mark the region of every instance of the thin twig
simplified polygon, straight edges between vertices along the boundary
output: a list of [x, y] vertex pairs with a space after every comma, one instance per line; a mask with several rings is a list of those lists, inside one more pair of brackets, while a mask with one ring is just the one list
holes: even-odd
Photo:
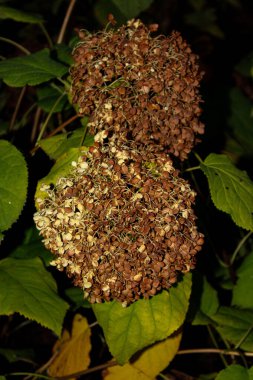
[[53, 43], [51, 38], [45, 27], [43, 23], [39, 23], [39, 26], [41, 29], [48, 42], [50, 48], [53, 48]]
[[251, 235], [253, 232], [251, 231], [249, 232], [248, 233], [248, 234], [243, 237], [237, 246], [234, 252], [233, 253], [233, 254], [230, 261], [230, 265], [232, 265], [233, 264], [235, 260], [237, 255], [239, 252], [241, 248], [247, 240]]
[[[210, 326], [207, 326], [208, 332], [211, 339], [213, 343], [216, 348], [217, 349], [218, 349], [218, 345], [216, 341], [216, 339], [212, 331]], [[225, 358], [222, 353], [219, 353], [220, 357], [222, 361], [226, 368], [228, 365], [228, 364]]]
[[36, 110], [34, 118], [34, 120], [31, 136], [31, 142], [34, 142], [36, 135], [39, 122], [39, 121], [41, 114], [42, 110], [39, 106]]
[[0, 37], [0, 40], [4, 42], [8, 43], [14, 46], [27, 55], [30, 55], [31, 54], [30, 51], [15, 41], [12, 40], [4, 37]]
[[58, 133], [59, 132], [74, 121], [79, 118], [82, 117], [80, 114], [76, 114], [78, 115], [75, 115], [70, 118], [55, 129], [47, 135], [47, 138], [51, 137]]
[[35, 374], [29, 375], [24, 378], [24, 380], [29, 380], [30, 378], [35, 379], [37, 374], [40, 374], [46, 370], [52, 363], [59, 354], [59, 350], [55, 352], [54, 353], [47, 362], [40, 367], [36, 372]]
[[[82, 116], [78, 114], [76, 115], [75, 115], [70, 118], [59, 126], [46, 136], [46, 138], [49, 138], [53, 136], [57, 133], [59, 132], [74, 121], [75, 120], [80, 117]], [[40, 147], [41, 146], [37, 145], [30, 151], [30, 154], [34, 154]]]
[[76, 378], [81, 376], [84, 375], [100, 371], [109, 367], [110, 367], [114, 366], [118, 364], [116, 361], [112, 361], [105, 363], [92, 368], [90, 368], [84, 371], [78, 371], [80, 372], [70, 374], [66, 376], [54, 377], [55, 380], [67, 380], [72, 378]]
[[44, 133], [49, 121], [51, 117], [54, 112], [55, 109], [63, 97], [64, 95], [65, 97], [65, 92], [61, 94], [55, 102], [53, 106], [47, 116], [45, 121], [44, 122], [42, 126], [36, 142], [37, 145], [39, 141], [40, 141]]
[[[198, 349], [191, 349], [179, 350], [177, 353], [177, 355], [196, 354], [208, 354], [206, 353], [215, 354], [219, 354], [233, 356], [241, 356], [241, 352], [239, 351], [222, 349], [212, 348], [202, 348]], [[253, 357], [253, 352], [243, 352], [243, 354], [244, 356]]]
[[248, 329], [243, 335], [239, 341], [235, 346], [235, 349], [238, 349], [247, 338], [248, 336], [251, 332], [253, 328], [253, 325], [251, 325]]
[[16, 119], [21, 103], [24, 96], [25, 95], [26, 87], [23, 87], [20, 93], [17, 101], [16, 106], [11, 119], [9, 127], [9, 131], [11, 131], [13, 128], [15, 124]]
[[70, 0], [69, 5], [64, 18], [59, 35], [57, 41], [58, 44], [62, 43], [66, 29], [68, 22], [75, 4], [76, 0]]

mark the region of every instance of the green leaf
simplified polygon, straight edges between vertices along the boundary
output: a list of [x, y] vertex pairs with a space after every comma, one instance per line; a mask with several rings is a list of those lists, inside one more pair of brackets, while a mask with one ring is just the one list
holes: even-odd
[[96, 2], [94, 8], [94, 12], [97, 18], [102, 25], [106, 25], [108, 22], [108, 14], [112, 13], [117, 22], [117, 26], [118, 26], [124, 23], [129, 19], [137, 17], [140, 13], [148, 8], [152, 4], [153, 0], [136, 0], [131, 2], [123, 0], [100, 0]]
[[243, 94], [239, 89], [235, 88], [230, 91], [230, 116], [228, 120], [230, 126], [231, 126], [234, 136], [243, 148], [245, 150], [244, 154], [253, 155], [253, 136], [252, 132], [253, 126], [253, 118], [252, 109], [253, 109], [251, 101], [245, 96]]
[[68, 72], [68, 67], [50, 58], [50, 53], [49, 49], [44, 49], [37, 52], [26, 56], [13, 58], [4, 60], [0, 62], [0, 78], [2, 78], [7, 85], [15, 87], [22, 87], [26, 85], [34, 86], [48, 81], [52, 79], [57, 77], [61, 77]]
[[34, 320], [44, 326], [52, 330], [58, 335], [60, 335], [63, 321], [68, 306], [69, 305], [58, 296], [56, 284], [50, 273], [46, 271], [43, 264], [39, 258], [27, 260], [19, 260], [12, 258], [7, 258], [0, 261], [0, 315], [10, 315], [16, 312], [30, 319]]
[[203, 283], [203, 290], [201, 296], [200, 308], [194, 319], [192, 323], [194, 325], [203, 325], [210, 324], [211, 320], [210, 319], [217, 311], [219, 306], [219, 302], [217, 292], [209, 283], [205, 277], [204, 276]]
[[191, 288], [191, 275], [189, 274], [183, 277], [182, 281], [168, 291], [164, 291], [148, 300], [139, 300], [125, 308], [119, 302], [115, 301], [92, 305], [93, 310], [99, 323], [102, 328], [111, 353], [121, 365], [127, 362], [132, 355], [143, 348], [157, 341], [164, 339], [169, 336], [181, 326], [185, 318], [188, 307]]
[[[31, 349], [14, 349], [0, 348], [0, 355], [2, 355], [4, 357], [11, 363], [21, 360], [25, 358], [27, 361], [27, 359], [34, 360], [35, 358], [35, 354], [33, 350]], [[1, 380], [1, 376], [0, 379]]]
[[233, 289], [233, 293], [232, 304], [244, 308], [249, 308], [253, 309], [253, 292], [248, 290], [251, 290], [253, 279], [253, 253], [251, 253], [246, 257], [244, 258], [243, 262], [237, 271], [237, 278], [238, 276], [237, 282]]
[[252, 51], [236, 65], [235, 69], [241, 74], [247, 77], [253, 77], [253, 51]]
[[[62, 93], [56, 89], [51, 87], [46, 87], [42, 88], [38, 88], [37, 91], [37, 95], [38, 99], [37, 103], [44, 111], [49, 112], [51, 111], [58, 98], [62, 95]], [[61, 112], [64, 110], [62, 109], [67, 109], [71, 107], [68, 101], [68, 98], [66, 94], [64, 97], [62, 97], [56, 106], [53, 111], [53, 113]]]
[[43, 22], [43, 20], [41, 16], [32, 14], [16, 9], [9, 7], [4, 6], [0, 6], [0, 19], [11, 19], [15, 21], [27, 23], [39, 23]]
[[30, 259], [36, 257], [40, 257], [43, 261], [46, 266], [49, 266], [50, 262], [53, 260], [54, 256], [49, 250], [47, 250], [42, 242], [37, 229], [33, 227], [25, 231], [25, 237], [23, 242], [13, 251], [11, 253], [9, 256], [18, 259]]
[[139, 15], [142, 11], [146, 10], [152, 4], [153, 0], [137, 0], [133, 1], [119, 0], [111, 0], [111, 1], [120, 11], [126, 18], [126, 19], [130, 19], [134, 18]]
[[68, 66], [72, 65], [74, 61], [72, 55], [72, 48], [64, 44], [58, 44], [55, 46], [55, 50], [57, 55], [57, 60], [68, 65]]
[[222, 336], [236, 346], [245, 336], [245, 338], [240, 346], [241, 349], [252, 351], [253, 349], [253, 330], [252, 332], [253, 324], [253, 311], [251, 310], [238, 309], [231, 307], [220, 307], [219, 311], [214, 315], [212, 316], [212, 320], [218, 324], [215, 327]]
[[84, 141], [82, 141], [85, 133], [85, 128], [82, 127], [75, 130], [76, 131], [60, 134], [40, 141], [38, 144], [51, 159], [57, 159], [63, 154], [71, 148], [76, 148], [81, 146], [89, 146], [93, 145], [94, 141], [92, 136], [87, 136]]
[[219, 372], [219, 373], [215, 379], [216, 380], [253, 380], [253, 367], [252, 367], [249, 369], [246, 368], [239, 365], [234, 364], [232, 365], [231, 365]]
[[28, 173], [25, 160], [22, 154], [11, 144], [8, 141], [0, 140], [0, 212], [0, 231], [4, 231], [10, 228], [13, 223], [17, 220], [23, 208], [26, 199], [28, 182]]
[[203, 9], [194, 11], [195, 12], [190, 13], [185, 16], [185, 20], [187, 24], [191, 25], [204, 32], [206, 32], [218, 38], [224, 38], [224, 34], [220, 28], [217, 24], [217, 19], [215, 11], [215, 9], [210, 7], [210, 8]]
[[[58, 158], [47, 176], [38, 181], [35, 197], [35, 201], [39, 198], [43, 199], [47, 197], [47, 193], [41, 189], [41, 185], [55, 185], [58, 179], [58, 178], [66, 176], [71, 172], [73, 168], [72, 163], [73, 161], [77, 161], [80, 155], [85, 153], [89, 148], [81, 147], [79, 148], [72, 148], [68, 150], [68, 151]], [[36, 201], [36, 206], [38, 206], [37, 203]]]
[[226, 156], [212, 153], [205, 160], [205, 161], [199, 165], [207, 177], [212, 199], [215, 205], [218, 209], [230, 214], [234, 222], [239, 226], [249, 230], [253, 230], [253, 184], [246, 173], [236, 168]]
[[90, 308], [91, 306], [91, 305], [88, 301], [84, 299], [84, 294], [82, 289], [78, 287], [72, 287], [65, 290], [65, 293], [69, 300], [71, 300], [73, 304], [74, 304], [76, 308], [82, 307], [86, 308]]

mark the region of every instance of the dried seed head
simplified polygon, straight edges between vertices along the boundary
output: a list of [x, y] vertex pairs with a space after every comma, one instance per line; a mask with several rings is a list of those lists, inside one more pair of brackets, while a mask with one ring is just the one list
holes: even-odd
[[203, 235], [199, 233], [195, 224], [196, 218], [192, 209], [195, 196], [188, 183], [178, 176], [178, 171], [173, 168], [171, 161], [165, 153], [154, 153], [147, 150], [137, 150], [133, 143], [130, 148], [126, 145], [118, 145], [113, 137], [108, 144], [95, 143], [85, 156], [80, 157], [68, 178], [60, 178], [52, 190], [42, 185], [47, 197], [40, 202], [40, 209], [34, 216], [35, 223], [44, 239], [44, 245], [57, 256], [52, 264], [60, 270], [66, 270], [67, 274], [74, 279], [74, 284], [83, 288], [85, 296], [92, 302], [115, 299], [127, 305], [142, 297], [147, 298], [154, 295], [162, 289], [166, 289], [176, 282], [178, 273], [187, 272], [195, 266], [195, 254], [200, 250], [203, 243]]
[[184, 160], [195, 145], [199, 140], [197, 135], [204, 133], [204, 126], [198, 119], [201, 113], [199, 105], [201, 98], [199, 94], [199, 83], [203, 75], [199, 69], [197, 56], [191, 52], [189, 45], [184, 41], [179, 32], [174, 32], [167, 38], [163, 36], [152, 38], [150, 34], [154, 28], [149, 29], [139, 20], [130, 20], [126, 26], [122, 26], [117, 30], [102, 31], [96, 34], [82, 34], [73, 54], [75, 62], [71, 70], [73, 102], [79, 105], [79, 113], [91, 116], [89, 126], [92, 134], [102, 131], [118, 134], [118, 138], [124, 141], [134, 140], [141, 145], [148, 145], [155, 151], [166, 151]]

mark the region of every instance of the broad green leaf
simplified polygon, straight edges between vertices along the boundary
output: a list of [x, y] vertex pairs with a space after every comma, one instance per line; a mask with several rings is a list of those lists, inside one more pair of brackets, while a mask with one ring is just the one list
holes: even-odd
[[181, 339], [182, 334], [180, 334], [170, 337], [165, 340], [154, 345], [146, 349], [138, 358], [138, 359], [130, 363], [126, 363], [125, 365], [121, 366], [118, 365], [108, 368], [104, 380], [146, 380], [155, 379], [159, 373], [165, 369], [169, 364], [175, 356], [178, 350]]
[[44, 49], [37, 52], [26, 56], [13, 58], [4, 60], [0, 62], [0, 76], [7, 85], [15, 87], [22, 87], [26, 85], [34, 86], [48, 81], [52, 79], [57, 77], [61, 77], [68, 72], [68, 67], [54, 60], [50, 57], [50, 53], [49, 49]]
[[60, 339], [56, 343], [54, 347], [53, 351], [59, 353], [52, 362], [48, 368], [48, 372], [50, 376], [55, 377], [62, 376], [66, 376], [73, 373], [86, 370], [89, 366], [90, 362], [90, 358], [89, 354], [91, 349], [91, 344], [90, 340], [91, 332], [87, 319], [80, 314], [76, 314], [73, 321], [71, 334], [66, 330], [64, 330]]
[[248, 230], [253, 230], [253, 184], [246, 173], [236, 168], [228, 158], [228, 156], [211, 153], [200, 166], [206, 176], [207, 176], [212, 199], [217, 208], [229, 214], [237, 225]]
[[245, 338], [239, 348], [246, 350], [253, 351], [253, 311], [251, 310], [239, 309], [231, 307], [221, 307], [216, 314], [212, 316], [212, 320], [218, 324], [215, 327], [222, 336], [236, 346], [245, 336]]
[[15, 21], [27, 23], [39, 23], [43, 22], [42, 16], [29, 13], [16, 9], [9, 7], [0, 5], [0, 19], [11, 19]]
[[219, 373], [215, 379], [216, 380], [253, 380], [253, 367], [252, 367], [249, 369], [246, 368], [239, 365], [234, 364], [232, 365], [231, 365], [219, 372]]
[[244, 154], [253, 155], [253, 136], [252, 132], [253, 128], [253, 114], [252, 112], [253, 108], [252, 103], [239, 89], [235, 88], [230, 91], [230, 116], [228, 120], [231, 127], [234, 135], [236, 139], [243, 148], [244, 150]]
[[236, 273], [238, 278], [236, 284], [233, 289], [233, 293], [232, 304], [244, 308], [249, 308], [253, 309], [253, 292], [248, 290], [252, 289], [253, 277], [253, 253], [251, 253], [246, 257], [245, 257], [241, 265]]
[[47, 250], [42, 242], [37, 229], [34, 227], [32, 227], [25, 232], [25, 237], [23, 242], [13, 251], [11, 253], [9, 256], [18, 259], [30, 259], [36, 257], [40, 257], [43, 261], [46, 266], [48, 266], [53, 259], [54, 257], [52, 253], [48, 250]]
[[203, 283], [203, 290], [201, 296], [200, 308], [195, 317], [192, 323], [194, 325], [203, 325], [210, 324], [211, 320], [210, 317], [212, 317], [217, 311], [219, 306], [219, 302], [217, 292], [209, 283], [205, 277], [204, 276]]
[[39, 141], [39, 145], [44, 151], [51, 159], [57, 159], [71, 148], [77, 148], [81, 146], [85, 146], [89, 147], [89, 146], [93, 145], [94, 141], [92, 136], [88, 135], [83, 142], [85, 132], [85, 128], [81, 127], [83, 128], [79, 128], [72, 132], [64, 133]]
[[60, 335], [63, 321], [68, 305], [65, 301], [58, 296], [57, 291], [57, 287], [55, 281], [49, 272], [44, 268], [43, 262], [38, 258], [34, 258], [29, 260], [20, 260], [13, 258], [7, 258], [0, 261], [0, 315], [10, 315], [16, 312], [30, 319], [34, 320], [44, 326], [52, 330], [58, 335]]
[[72, 148], [58, 158], [47, 176], [38, 181], [35, 197], [36, 203], [37, 208], [37, 199], [39, 198], [43, 199], [47, 197], [47, 193], [41, 189], [42, 185], [52, 185], [56, 184], [57, 180], [61, 177], [67, 176], [71, 172], [73, 168], [72, 163], [73, 161], [77, 161], [80, 155], [85, 153], [89, 148], [82, 147], [78, 148]]
[[13, 223], [17, 220], [23, 208], [26, 199], [28, 182], [28, 173], [25, 160], [22, 154], [11, 144], [8, 141], [0, 140], [0, 231], [4, 231], [10, 228]]
[[148, 300], [139, 300], [125, 308], [118, 301], [107, 302], [100, 304], [94, 304], [92, 307], [98, 321], [104, 332], [105, 338], [111, 353], [117, 360], [120, 365], [125, 364], [134, 353], [156, 342], [164, 339], [169, 336], [181, 326], [185, 318], [188, 307], [191, 288], [191, 275], [187, 273], [177, 285], [168, 291], [164, 291]]
[[[49, 112], [51, 111], [57, 100], [62, 94], [61, 92], [54, 88], [50, 87], [46, 87], [37, 89], [37, 95], [38, 99], [37, 103], [44, 111]], [[66, 109], [70, 108], [70, 104], [69, 104], [67, 95], [65, 95], [65, 96], [61, 98], [57, 105], [54, 107], [53, 112], [54, 113], [60, 112], [64, 109]]]

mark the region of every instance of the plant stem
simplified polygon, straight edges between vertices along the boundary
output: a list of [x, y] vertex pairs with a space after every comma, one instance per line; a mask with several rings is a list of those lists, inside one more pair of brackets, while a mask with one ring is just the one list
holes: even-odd
[[246, 332], [235, 346], [235, 349], [238, 349], [248, 336], [252, 330], [253, 329], [253, 325], [251, 325]]
[[9, 131], [11, 131], [13, 129], [16, 119], [21, 103], [24, 96], [25, 95], [26, 87], [23, 87], [20, 93], [17, 101], [16, 106], [11, 119], [9, 127]]
[[66, 93], [64, 91], [64, 93], [60, 95], [54, 104], [47, 117], [41, 128], [41, 130], [37, 139], [36, 144], [40, 141], [44, 133], [50, 119], [55, 109], [63, 97]]
[[14, 46], [20, 50], [27, 55], [30, 55], [31, 53], [30, 51], [15, 41], [12, 40], [4, 37], [0, 37], [0, 40], [4, 42], [8, 43]]
[[35, 376], [36, 378], [40, 378], [50, 380], [55, 380], [55, 378], [44, 375], [28, 372], [13, 372], [15, 373], [5, 374], [6, 378], [8, 376]]
[[185, 170], [185, 172], [188, 172], [193, 171], [201, 168], [199, 167], [201, 166], [194, 166], [196, 167], [191, 167]]
[[[216, 339], [212, 331], [210, 326], [207, 326], [208, 332], [211, 339], [213, 343], [217, 350], [218, 348], [219, 350], [218, 345], [216, 341]], [[228, 365], [228, 364], [225, 358], [222, 353], [219, 353], [220, 357], [222, 361], [226, 368]]]
[[199, 162], [203, 164], [204, 163], [200, 156], [199, 157], [198, 153], [194, 152], [195, 157], [197, 158]]
[[68, 22], [74, 7], [76, 0], [70, 0], [69, 5], [64, 18], [61, 28], [57, 41], [58, 44], [62, 43], [66, 29]]
[[233, 254], [230, 261], [230, 265], [232, 265], [233, 264], [235, 260], [237, 255], [239, 252], [241, 248], [247, 240], [251, 235], [253, 232], [251, 231], [243, 237], [237, 246], [234, 252], [233, 253]]
[[46, 38], [46, 39], [48, 42], [50, 48], [54, 48], [52, 47], [54, 46], [52, 40], [45, 27], [43, 23], [39, 23], [39, 27], [40, 27], [43, 33]]
[[[241, 356], [241, 352], [234, 350], [230, 350], [214, 348], [202, 348], [198, 349], [192, 349], [178, 350], [177, 355], [197, 354], [209, 354], [207, 353], [214, 354], [219, 354], [233, 356]], [[243, 352], [243, 354], [244, 356], [253, 357], [253, 352]]]
[[104, 369], [117, 365], [117, 362], [113, 360], [113, 361], [108, 362], [97, 366], [92, 368], [89, 368], [86, 370], [75, 373], [70, 374], [66, 376], [54, 377], [54, 380], [66, 380], [88, 374], [103, 370]]

